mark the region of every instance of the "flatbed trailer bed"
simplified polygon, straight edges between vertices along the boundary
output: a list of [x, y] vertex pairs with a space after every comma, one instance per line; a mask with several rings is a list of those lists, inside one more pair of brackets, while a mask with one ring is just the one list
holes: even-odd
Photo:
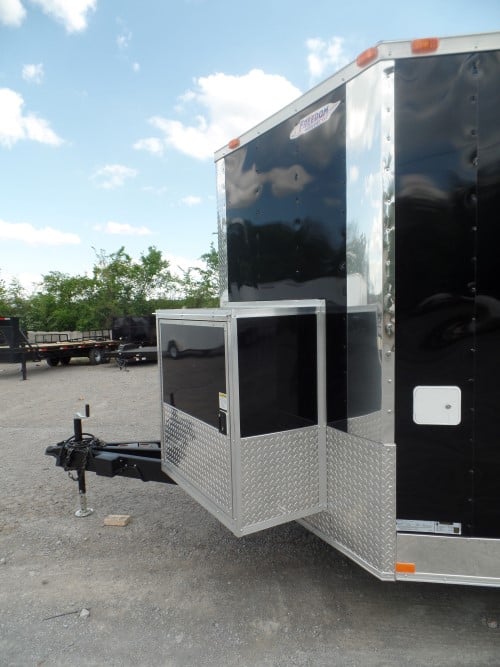
[[34, 342], [30, 342], [19, 326], [19, 318], [13, 317], [2, 317], [0, 321], [0, 361], [6, 363], [21, 363], [24, 379], [26, 375], [26, 362], [46, 360], [47, 366], [68, 365], [72, 358], [88, 358], [91, 365], [95, 365], [108, 362], [110, 353], [118, 348], [120, 341], [111, 339], [107, 330], [97, 330], [85, 332], [80, 332], [78, 336], [70, 338], [68, 334], [62, 333], [51, 333], [37, 334]]

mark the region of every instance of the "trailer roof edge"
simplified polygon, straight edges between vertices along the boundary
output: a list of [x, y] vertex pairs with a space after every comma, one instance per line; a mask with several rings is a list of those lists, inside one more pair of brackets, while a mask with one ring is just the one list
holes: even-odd
[[437, 50], [423, 53], [415, 53], [412, 49], [413, 40], [385, 41], [378, 42], [375, 46], [376, 54], [365, 67], [360, 67], [355, 60], [309, 90], [281, 109], [238, 137], [237, 141], [230, 142], [215, 152], [214, 157], [215, 162], [256, 138], [290, 116], [300, 112], [335, 88], [350, 81], [368, 68], [381, 61], [423, 57], [494, 50], [500, 50], [500, 32], [490, 32], [467, 35], [443, 37], [437, 38], [439, 43]]

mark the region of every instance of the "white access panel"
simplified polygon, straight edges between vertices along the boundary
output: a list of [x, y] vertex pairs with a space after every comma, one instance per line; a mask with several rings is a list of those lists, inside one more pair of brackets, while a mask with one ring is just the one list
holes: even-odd
[[416, 424], [423, 425], [434, 425], [451, 426], [460, 424], [461, 420], [461, 391], [459, 387], [453, 386], [415, 386], [413, 394], [413, 419]]

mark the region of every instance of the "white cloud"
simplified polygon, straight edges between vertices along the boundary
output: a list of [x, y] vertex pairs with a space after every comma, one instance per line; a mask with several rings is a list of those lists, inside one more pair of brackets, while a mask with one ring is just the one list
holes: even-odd
[[127, 49], [130, 43], [130, 41], [132, 37], [132, 33], [127, 30], [125, 30], [117, 37], [116, 42], [118, 47], [123, 50]]
[[[249, 129], [299, 96], [301, 92], [282, 76], [267, 74], [261, 70], [255, 69], [242, 76], [236, 76], [219, 73], [195, 80], [195, 89], [187, 91], [180, 98], [179, 114], [192, 109], [192, 119], [190, 123], [157, 116], [153, 117], [149, 120], [150, 124], [161, 132], [161, 144], [200, 160], [211, 158], [214, 152], [234, 137]], [[136, 145], [150, 139], [138, 141]]]
[[148, 137], [140, 140], [133, 144], [133, 148], [137, 150], [144, 150], [156, 155], [163, 155], [164, 151], [164, 145], [161, 139], [154, 137]]
[[26, 12], [20, 0], [0, 0], [0, 22], [8, 26], [19, 27], [23, 21], [26, 15]]
[[159, 196], [165, 194], [168, 190], [169, 189], [165, 186], [156, 187], [152, 186], [145, 186], [141, 189], [145, 192], [151, 193]]
[[3, 241], [20, 241], [30, 245], [58, 246], [65, 245], [76, 245], [80, 243], [80, 239], [78, 235], [73, 233], [60, 231], [49, 226], [41, 228], [37, 228], [28, 223], [12, 223], [0, 219], [0, 239]]
[[185, 271], [186, 271], [190, 268], [203, 268], [204, 265], [202, 261], [198, 259], [192, 259], [181, 256], [171, 254], [167, 252], [162, 254], [169, 263], [169, 268], [173, 275], [180, 277], [183, 277]]
[[2, 273], [2, 277], [7, 285], [13, 281], [18, 281], [23, 289], [29, 293], [33, 292], [36, 288], [42, 281], [42, 275], [39, 273], [25, 272], [21, 272], [14, 274], [10, 272], [6, 271]]
[[5, 88], [0, 88], [0, 145], [10, 148], [16, 143], [21, 140], [31, 140], [55, 146], [61, 145], [63, 141], [50, 127], [49, 123], [45, 120], [31, 113], [27, 114], [23, 113], [24, 101], [21, 95], [11, 89]]
[[132, 68], [133, 72], [138, 73], [140, 70], [140, 64], [138, 62], [134, 62], [132, 65]]
[[37, 84], [41, 84], [43, 80], [44, 76], [44, 68], [42, 62], [37, 64], [27, 64], [23, 66], [22, 71], [22, 78], [28, 82], [36, 83]]
[[349, 59], [344, 51], [344, 39], [340, 37], [332, 37], [328, 42], [318, 38], [314, 38], [307, 40], [306, 45], [309, 52], [307, 59], [310, 74], [313, 79], [318, 79], [322, 77], [333, 73], [348, 63]]
[[106, 165], [96, 170], [91, 178], [96, 182], [97, 186], [102, 189], [115, 189], [119, 187], [122, 187], [127, 179], [133, 178], [138, 174], [137, 170], [118, 164], [113, 164], [111, 165]]
[[126, 223], [121, 223], [110, 221], [103, 226], [97, 225], [93, 229], [112, 235], [144, 236], [152, 234], [152, 231], [148, 228], [144, 226], [136, 227]]
[[97, 0], [31, 0], [31, 2], [41, 7], [42, 11], [63, 25], [68, 33], [84, 31], [87, 27], [88, 18], [88, 14], [96, 9]]
[[200, 196], [189, 195], [181, 199], [181, 203], [189, 207], [195, 206], [200, 204], [202, 200]]

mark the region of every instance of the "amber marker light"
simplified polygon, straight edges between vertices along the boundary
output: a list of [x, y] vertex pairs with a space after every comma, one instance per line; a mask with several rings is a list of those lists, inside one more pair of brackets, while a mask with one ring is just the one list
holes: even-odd
[[398, 573], [410, 574], [414, 574], [416, 572], [416, 568], [415, 563], [405, 562], [396, 562], [395, 567], [395, 571]]
[[431, 53], [437, 51], [439, 44], [439, 38], [423, 38], [421, 39], [416, 39], [411, 42], [411, 47], [412, 53], [417, 54]]
[[230, 140], [228, 144], [228, 148], [232, 150], [233, 150], [239, 147], [240, 145], [240, 140], [239, 138], [235, 138], [231, 140]]
[[367, 49], [357, 56], [356, 62], [359, 67], [364, 67], [375, 60], [378, 55], [378, 47], [372, 47]]

